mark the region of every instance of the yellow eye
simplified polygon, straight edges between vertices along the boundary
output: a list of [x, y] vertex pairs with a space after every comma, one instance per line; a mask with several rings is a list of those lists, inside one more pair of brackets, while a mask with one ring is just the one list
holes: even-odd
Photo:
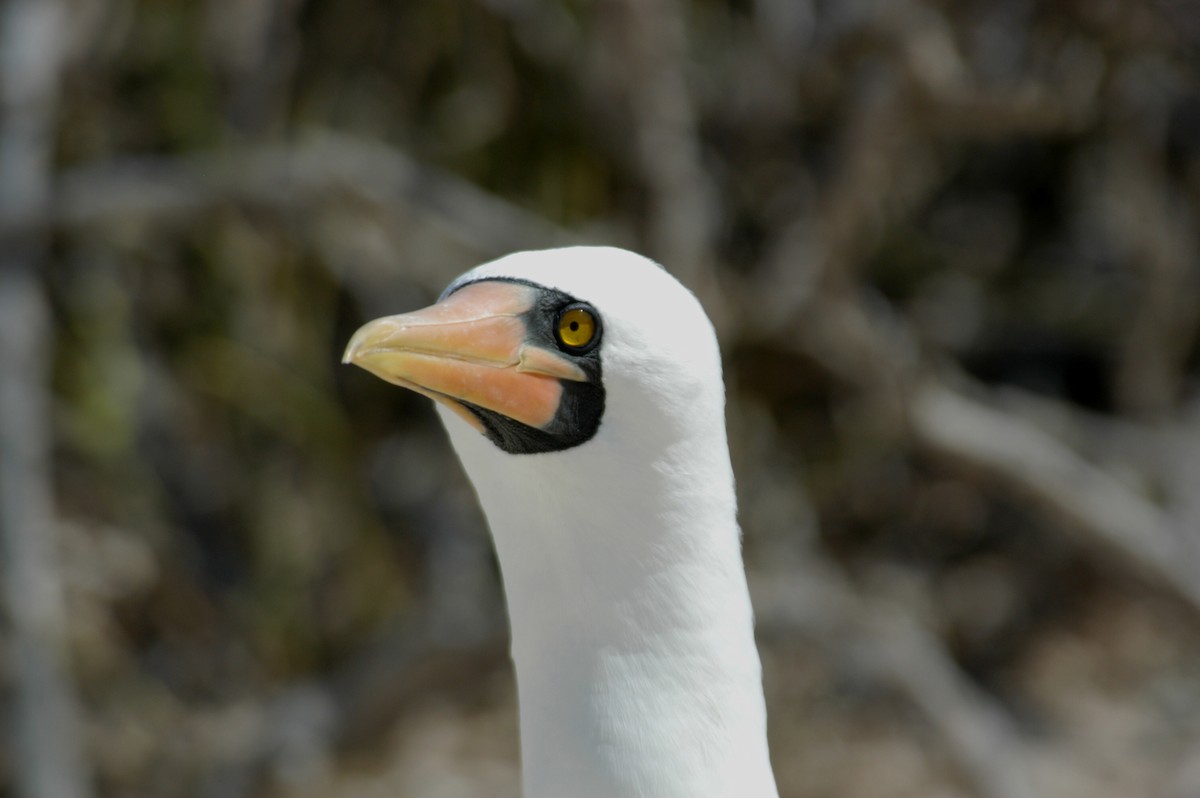
[[560, 343], [571, 349], [583, 349], [593, 342], [597, 331], [597, 319], [589, 309], [579, 306], [573, 306], [566, 309], [559, 317], [557, 329], [557, 336]]

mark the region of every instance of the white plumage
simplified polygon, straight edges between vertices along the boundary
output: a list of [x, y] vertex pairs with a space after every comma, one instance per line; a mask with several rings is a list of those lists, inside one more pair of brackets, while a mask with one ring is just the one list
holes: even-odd
[[[594, 308], [602, 324], [597, 352], [605, 398], [598, 430], [586, 441], [558, 451], [512, 455], [469, 423], [449, 392], [432, 389], [451, 439], [476, 489], [496, 543], [508, 603], [519, 696], [523, 774], [527, 798], [767, 798], [777, 794], [768, 758], [760, 665], [753, 638], [752, 613], [742, 565], [733, 478], [726, 441], [720, 357], [713, 329], [695, 296], [653, 262], [622, 249], [582, 247], [515, 254], [474, 269], [458, 279], [449, 289], [497, 278], [557, 291]], [[411, 376], [370, 358], [365, 327], [352, 341], [346, 357], [387, 378], [413, 388]]]

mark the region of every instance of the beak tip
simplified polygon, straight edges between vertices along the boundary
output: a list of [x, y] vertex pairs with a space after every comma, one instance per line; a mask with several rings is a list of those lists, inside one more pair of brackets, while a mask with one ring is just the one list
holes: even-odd
[[382, 326], [379, 319], [362, 325], [351, 337], [341, 355], [341, 363], [359, 365], [358, 361], [364, 349], [369, 349], [371, 345], [367, 342], [373, 337], [379, 338]]
[[355, 335], [348, 343], [341, 356], [341, 364], [354, 364], [360, 348], [359, 343], [359, 336]]

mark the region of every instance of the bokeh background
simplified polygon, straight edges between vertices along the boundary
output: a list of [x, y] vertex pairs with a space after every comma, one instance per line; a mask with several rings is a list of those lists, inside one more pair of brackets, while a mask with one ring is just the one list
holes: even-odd
[[518, 796], [515, 708], [502, 599], [484, 522], [428, 402], [338, 363], [347, 336], [367, 318], [426, 305], [463, 269], [509, 251], [574, 242], [621, 244], [653, 256], [697, 291], [717, 325], [726, 362], [730, 429], [768, 698], [773, 758], [784, 798], [1200, 797], [1200, 5], [1192, 0], [475, 0], [0, 0], [0, 568], [5, 612], [0, 630], [0, 795], [27, 798]]

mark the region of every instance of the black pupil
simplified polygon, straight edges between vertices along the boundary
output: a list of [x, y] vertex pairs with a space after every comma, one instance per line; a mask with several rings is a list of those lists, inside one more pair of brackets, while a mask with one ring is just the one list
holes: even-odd
[[572, 321], [570, 324], [570, 329], [573, 331], [577, 331], [579, 328], [579, 323], [576, 321]]

